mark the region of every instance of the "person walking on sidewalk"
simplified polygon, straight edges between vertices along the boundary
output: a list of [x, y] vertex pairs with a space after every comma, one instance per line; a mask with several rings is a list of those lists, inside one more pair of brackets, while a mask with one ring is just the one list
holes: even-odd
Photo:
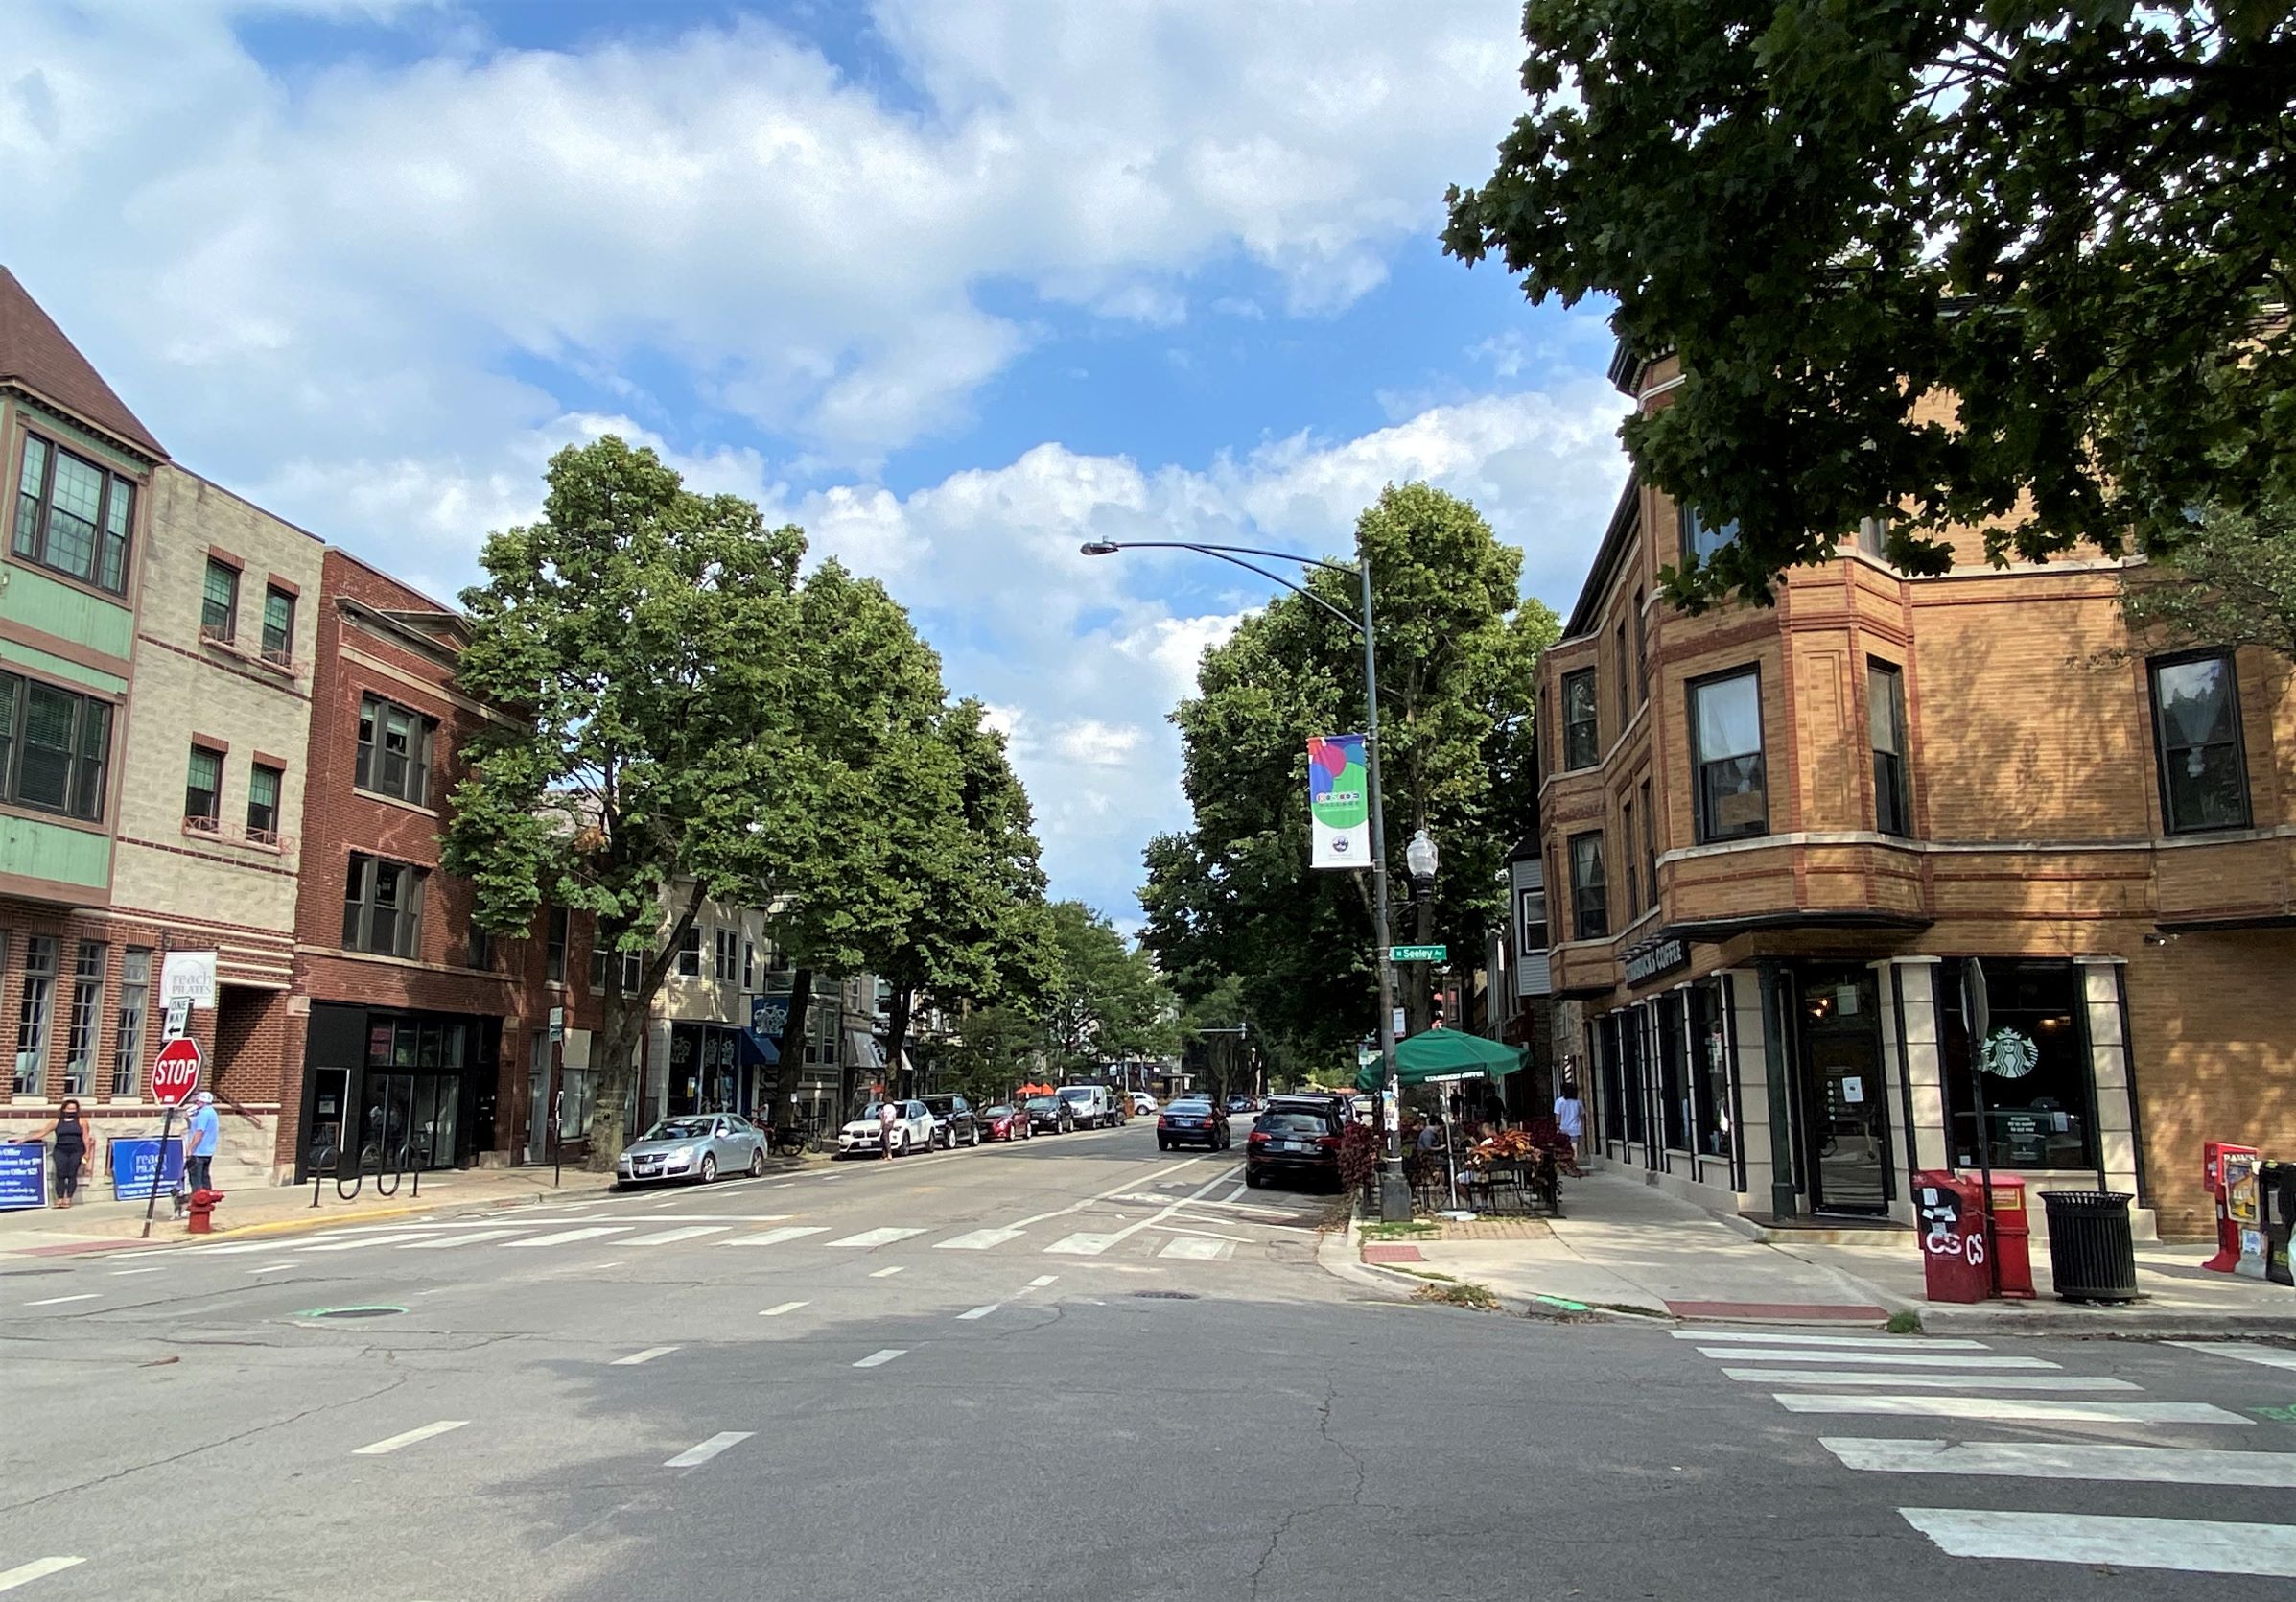
[[879, 1097], [878, 1119], [880, 1136], [880, 1160], [890, 1160], [893, 1155], [893, 1131], [897, 1117], [893, 1101]]
[[54, 1141], [53, 1165], [53, 1205], [59, 1210], [74, 1206], [81, 1171], [92, 1143], [78, 1098], [65, 1097], [60, 1104], [58, 1115], [48, 1122], [13, 1140], [8, 1143], [37, 1143], [52, 1136]]
[[1572, 1143], [1574, 1158], [1580, 1149], [1584, 1131], [1584, 1109], [1574, 1081], [1566, 1079], [1562, 1082], [1554, 1105], [1554, 1115], [1558, 1131]]
[[194, 1098], [194, 1109], [185, 1122], [184, 1149], [188, 1189], [194, 1191], [212, 1189], [211, 1165], [220, 1144], [220, 1117], [216, 1111], [213, 1093], [201, 1091]]

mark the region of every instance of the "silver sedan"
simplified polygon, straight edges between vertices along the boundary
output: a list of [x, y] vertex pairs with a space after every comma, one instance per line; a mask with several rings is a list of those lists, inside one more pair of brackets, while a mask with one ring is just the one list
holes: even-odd
[[765, 1150], [764, 1133], [742, 1118], [730, 1114], [704, 1114], [670, 1118], [657, 1122], [620, 1155], [616, 1171], [618, 1183], [623, 1186], [673, 1179], [694, 1178], [705, 1184], [727, 1172], [744, 1172], [753, 1177], [763, 1172]]

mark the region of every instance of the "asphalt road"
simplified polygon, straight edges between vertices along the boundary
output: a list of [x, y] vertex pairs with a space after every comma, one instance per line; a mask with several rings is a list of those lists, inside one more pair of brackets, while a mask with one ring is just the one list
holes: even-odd
[[[1863, 1590], [1985, 1599], [2191, 1598], [2296, 1592], [2296, 1369], [2188, 1348], [2069, 1342], [1813, 1344], [1610, 1323], [1564, 1325], [1401, 1302], [1316, 1266], [1314, 1231], [1328, 1198], [1241, 1190], [1233, 1154], [1161, 1153], [1141, 1123], [1126, 1129], [572, 1206], [94, 1258], [0, 1272], [0, 1590], [38, 1602], [90, 1598], [289, 1599], [926, 1598], [1769, 1598], [1834, 1602]], [[2275, 1577], [2229, 1582], [2207, 1564]]]

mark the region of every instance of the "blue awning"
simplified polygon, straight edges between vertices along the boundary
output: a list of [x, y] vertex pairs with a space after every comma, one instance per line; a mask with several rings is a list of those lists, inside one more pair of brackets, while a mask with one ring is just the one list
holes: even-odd
[[746, 1029], [737, 1030], [739, 1046], [740, 1064], [745, 1067], [763, 1066], [778, 1066], [780, 1059], [777, 1044], [770, 1037], [761, 1037]]

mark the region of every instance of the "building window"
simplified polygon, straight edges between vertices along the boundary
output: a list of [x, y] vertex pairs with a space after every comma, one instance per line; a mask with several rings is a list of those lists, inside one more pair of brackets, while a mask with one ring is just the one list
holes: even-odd
[[278, 845], [280, 838], [279, 821], [283, 776], [283, 769], [259, 763], [250, 766], [246, 825], [247, 837], [250, 842], [267, 845]]
[[58, 961], [57, 940], [51, 935], [32, 934], [26, 937], [17, 1029], [14, 1048], [13, 1094], [16, 1097], [37, 1098], [44, 1089], [44, 1065]]
[[1885, 531], [1882, 520], [1871, 515], [1860, 519], [1854, 539], [1855, 550], [1877, 559], [1885, 559]]
[[1697, 772], [1698, 839], [1702, 844], [1767, 834], [1767, 798], [1758, 671], [1749, 670], [1695, 684], [1690, 689], [1691, 736]]
[[[1622, 801], [1622, 837], [1630, 853], [1637, 835], [1635, 824], [1635, 803], [1630, 797]], [[1642, 909], [1642, 878], [1629, 867], [1628, 875], [1628, 922], [1640, 917]]]
[[681, 932], [675, 964], [679, 977], [698, 978], [700, 974], [700, 931], [697, 925], [690, 925]]
[[426, 805], [433, 729], [432, 720], [412, 711], [371, 695], [362, 697], [354, 784], [359, 787], [417, 805]]
[[220, 830], [220, 808], [223, 756], [220, 752], [195, 744], [190, 749], [184, 806], [184, 828], [211, 834]]
[[1605, 938], [1608, 934], [1605, 881], [1602, 835], [1598, 832], [1573, 836], [1568, 842], [1575, 937], [1581, 940]]
[[7, 672], [0, 672], [0, 780], [7, 801], [90, 821], [101, 819], [104, 809], [109, 736], [113, 714], [111, 704]]
[[14, 554], [115, 594], [126, 593], [128, 557], [135, 485], [36, 436], [27, 436], [19, 484], [12, 545]]
[[738, 939], [736, 931], [730, 928], [720, 927], [715, 930], [714, 977], [721, 982], [732, 979], [736, 971], [735, 956]]
[[1737, 538], [1739, 525], [1735, 519], [1715, 523], [1697, 509], [1686, 505], [1678, 508], [1681, 556], [1686, 563], [1705, 563]]
[[570, 927], [570, 913], [564, 906], [551, 905], [546, 911], [546, 940], [545, 978], [547, 982], [563, 982], [565, 978]]
[[151, 975], [152, 950], [130, 946], [124, 951], [111, 1091], [113, 1098], [133, 1098], [137, 1093]]
[[1541, 887], [1524, 887], [1517, 892], [1517, 955], [1527, 956], [1546, 951], [1550, 942], [1546, 891]]
[[260, 653], [265, 661], [283, 667], [292, 663], [295, 597], [276, 587], [267, 587], [265, 598]]
[[107, 949], [101, 941], [82, 940], [77, 943], [72, 1001], [67, 1028], [67, 1054], [61, 1095], [85, 1096], [93, 1093], [93, 1066], [99, 1037]]
[[1732, 1157], [1731, 1078], [1720, 982], [1706, 979], [1692, 985], [1687, 993], [1692, 1071], [1696, 1091], [1696, 1150], [1707, 1157]]
[[466, 941], [466, 966], [474, 970], [490, 972], [496, 970], [499, 959], [499, 951], [495, 934], [474, 923], [469, 927]]
[[1659, 1135], [1665, 1147], [1682, 1151], [1695, 1151], [1694, 1086], [1686, 1058], [1687, 1007], [1685, 994], [1677, 992], [1659, 998], [1650, 1014], [1657, 1034], [1657, 1077], [1660, 1102]]
[[211, 556], [206, 565], [202, 596], [201, 637], [228, 644], [235, 639], [240, 573], [238, 569]]
[[1634, 674], [1637, 691], [1637, 705], [1647, 703], [1649, 695], [1649, 674], [1647, 623], [1644, 593], [1638, 590], [1633, 599]]
[[412, 866], [354, 852], [348, 859], [343, 932], [344, 949], [410, 958], [418, 954], [421, 895], [425, 870]]
[[1964, 1169], [1979, 1166], [1977, 1095], [1971, 1081], [1973, 1049], [1982, 1049], [1993, 1069], [1984, 1075], [1986, 1158], [1992, 1167], [2014, 1169], [2094, 1169], [2097, 1161], [2094, 1085], [2080, 968], [2070, 961], [1987, 960], [1982, 961], [1989, 1001], [1989, 1034], [1984, 1042], [1970, 1042], [1964, 1006], [1964, 962], [1948, 962], [1939, 969], [1938, 982], [1954, 1163]]
[[1634, 676], [1628, 656], [1628, 623], [1622, 619], [1615, 631], [1614, 662], [1617, 678], [1617, 695], [1619, 715], [1619, 727], [1622, 733], [1631, 719], [1636, 703], [1633, 689]]
[[[626, 953], [621, 955], [621, 994], [625, 997], [636, 997], [643, 978], [644, 954]], [[591, 990], [601, 997], [606, 989], [609, 962], [613, 954], [607, 946], [601, 944], [593, 946], [591, 961]]]
[[2149, 671], [2166, 827], [2171, 833], [2248, 828], [2250, 821], [2235, 664], [2229, 652], [2152, 662]]
[[742, 986], [745, 992], [756, 990], [756, 950], [753, 943], [745, 939], [742, 944]]
[[1590, 669], [1567, 674], [1562, 679], [1564, 769], [1569, 770], [1594, 766], [1600, 759], [1596, 672]]
[[[1655, 841], [1654, 811], [1651, 781], [1646, 778], [1640, 784], [1642, 813], [1642, 849], [1649, 905], [1655, 908], [1659, 903], [1659, 884], [1657, 852]], [[1633, 848], [1629, 837], [1628, 850]]]
[[1909, 836], [1911, 831], [1902, 671], [1895, 665], [1868, 659], [1868, 707], [1878, 832]]

